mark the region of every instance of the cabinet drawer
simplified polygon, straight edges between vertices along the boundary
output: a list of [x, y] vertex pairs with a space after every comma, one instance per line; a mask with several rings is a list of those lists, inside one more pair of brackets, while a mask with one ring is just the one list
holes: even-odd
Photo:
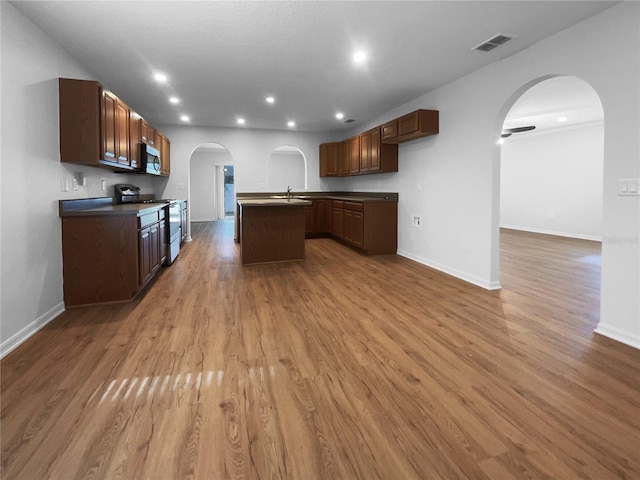
[[344, 209], [346, 210], [357, 211], [361, 212], [365, 209], [362, 202], [344, 202]]
[[344, 201], [334, 200], [332, 202], [332, 208], [336, 209], [344, 209], [344, 205], [345, 203]]
[[143, 215], [139, 217], [139, 228], [143, 228], [154, 223], [157, 223], [159, 220], [159, 212], [155, 212]]

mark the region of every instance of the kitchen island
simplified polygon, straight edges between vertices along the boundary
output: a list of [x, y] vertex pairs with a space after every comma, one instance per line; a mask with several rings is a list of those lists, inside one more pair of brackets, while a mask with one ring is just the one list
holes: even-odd
[[305, 216], [304, 207], [313, 204], [309, 201], [295, 198], [251, 198], [238, 200], [238, 218], [239, 232], [238, 239], [240, 243], [242, 264], [246, 265], [264, 263], [304, 260], [305, 256]]

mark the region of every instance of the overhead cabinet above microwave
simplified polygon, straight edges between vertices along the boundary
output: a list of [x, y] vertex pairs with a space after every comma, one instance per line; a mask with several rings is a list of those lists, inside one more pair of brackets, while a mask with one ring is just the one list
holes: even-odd
[[161, 170], [155, 174], [170, 175], [170, 142], [162, 133], [150, 126], [148, 122], [129, 108], [126, 104], [113, 93], [103, 89], [102, 85], [96, 81], [59, 78], [60, 145], [60, 162], [71, 163], [108, 168], [115, 171], [123, 171], [147, 173], [145, 160], [142, 156], [144, 149], [141, 144], [149, 145], [158, 151], [161, 162]]

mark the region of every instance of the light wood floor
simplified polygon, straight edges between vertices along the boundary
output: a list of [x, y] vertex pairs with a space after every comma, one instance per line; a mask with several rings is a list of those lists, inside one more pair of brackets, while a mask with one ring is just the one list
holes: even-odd
[[329, 239], [308, 240], [306, 262], [241, 268], [230, 222], [193, 224], [193, 237], [174, 266], [166, 269], [143, 297], [128, 305], [69, 310], [2, 361], [2, 479], [78, 479], [293, 479], [487, 480], [518, 479], [640, 479], [640, 352], [592, 333], [599, 316], [599, 244], [588, 242], [503, 231], [502, 291], [489, 292], [397, 256], [364, 257]]

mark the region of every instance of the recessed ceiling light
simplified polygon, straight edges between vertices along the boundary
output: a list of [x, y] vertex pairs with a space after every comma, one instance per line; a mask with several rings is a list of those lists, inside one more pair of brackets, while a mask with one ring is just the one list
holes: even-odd
[[161, 83], [165, 83], [167, 80], [167, 76], [161, 73], [157, 73], [154, 75], [154, 79], [158, 82]]
[[295, 125], [296, 125], [294, 121], [289, 121], [287, 124], [288, 127], [295, 127]]
[[357, 63], [362, 63], [366, 60], [367, 56], [366, 52], [362, 51], [356, 51], [353, 56], [353, 60]]
[[244, 125], [245, 123], [245, 119], [243, 118], [237, 118], [237, 123], [240, 125]]
[[185, 115], [183, 115], [179, 118], [184, 122], [189, 122], [190, 120], [189, 116]]
[[275, 98], [273, 96], [270, 96], [266, 97], [265, 101], [270, 104], [274, 104], [275, 102]]
[[568, 120], [569, 119], [565, 116], [562, 116], [558, 118], [559, 123], [560, 122], [564, 122]]
[[170, 103], [175, 104], [177, 104], [181, 101], [176, 97], [170, 97], [169, 100]]
[[344, 118], [344, 114], [340, 112], [338, 112], [337, 114], [336, 112], [336, 116], [335, 114], [336, 119], [341, 120]]

